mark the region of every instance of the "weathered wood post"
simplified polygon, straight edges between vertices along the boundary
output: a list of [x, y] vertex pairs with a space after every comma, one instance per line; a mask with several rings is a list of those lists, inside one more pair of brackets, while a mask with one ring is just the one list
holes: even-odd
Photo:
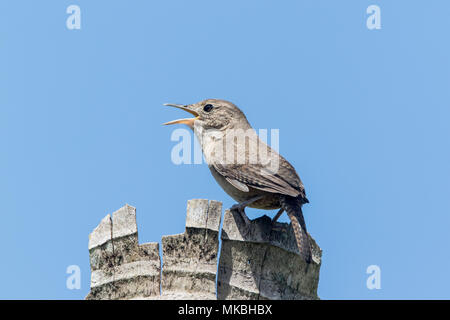
[[186, 228], [185, 232], [182, 234], [163, 236], [162, 241], [163, 254], [162, 289], [162, 294], [163, 298], [172, 299], [216, 299], [216, 286], [217, 260], [219, 244], [219, 231], [222, 209], [222, 203], [215, 201], [210, 201], [202, 199], [189, 200], [187, 205]]
[[317, 299], [317, 291], [321, 259], [321, 250], [312, 238], [313, 252], [313, 262], [308, 266], [298, 253], [291, 225], [286, 223], [278, 223], [272, 228], [271, 219], [266, 216], [253, 220], [250, 225], [245, 225], [240, 216], [229, 211], [225, 212], [221, 238], [222, 242], [219, 266], [217, 262], [219, 254], [219, 233], [222, 209], [222, 203], [212, 200], [197, 199], [188, 201], [185, 233], [162, 237], [163, 264], [162, 269], [158, 243], [150, 243], [139, 245], [138, 239], [135, 208], [126, 205], [111, 215], [107, 215], [89, 236], [89, 249], [91, 269], [91, 289], [86, 299], [254, 299]]
[[297, 248], [294, 234], [291, 225], [286, 223], [276, 223], [272, 227], [272, 220], [266, 215], [251, 221], [251, 225], [246, 225], [239, 214], [228, 210], [225, 213], [222, 234], [222, 245], [220, 257], [218, 280], [218, 299], [247, 299], [251, 300], [270, 299], [296, 300], [301, 299], [318, 299], [317, 292], [321, 259], [321, 250], [310, 236], [310, 241], [312, 245], [312, 262], [308, 265], [300, 255]]
[[127, 299], [141, 297], [159, 296], [160, 288], [160, 260], [158, 243], [150, 243], [139, 245], [137, 230], [135, 208], [127, 205], [112, 214], [105, 217], [89, 236], [89, 248], [91, 271], [91, 290], [86, 299]]

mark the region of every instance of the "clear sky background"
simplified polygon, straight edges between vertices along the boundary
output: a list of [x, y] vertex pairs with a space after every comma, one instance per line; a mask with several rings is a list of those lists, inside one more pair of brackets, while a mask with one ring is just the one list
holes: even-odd
[[[280, 151], [296, 168], [302, 178], [311, 202], [303, 208], [309, 230], [324, 251], [318, 294], [325, 299], [449, 298], [450, 227], [450, 88], [449, 1], [364, 1], [196, 1], [41, 1], [7, 0], [0, 2], [0, 255], [0, 298], [81, 299], [89, 292], [88, 235], [104, 216], [128, 203], [136, 207], [140, 242], [160, 241], [161, 236], [184, 231], [186, 201], [195, 197], [222, 200], [226, 208], [235, 203], [216, 184], [205, 165], [176, 165], [171, 162], [171, 133], [177, 127], [165, 127], [160, 124], [186, 115], [181, 111], [162, 107], [163, 102], [192, 103], [207, 98], [226, 98], [241, 107], [255, 128], [280, 129]], [[66, 267], [73, 264], [81, 266], [82, 284], [81, 290], [66, 289]], [[81, 7], [81, 30], [66, 29], [66, 8], [73, 3]], [[381, 290], [366, 289], [366, 268], [374, 264], [381, 267]], [[366, 8], [373, 3], [381, 7], [381, 30], [368, 30]], [[247, 211], [251, 218], [276, 213], [253, 210]]]

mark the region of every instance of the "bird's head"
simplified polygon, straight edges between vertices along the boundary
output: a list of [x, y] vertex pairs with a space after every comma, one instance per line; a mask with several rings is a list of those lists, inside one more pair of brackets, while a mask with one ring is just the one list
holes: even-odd
[[194, 126], [199, 126], [205, 129], [212, 129], [223, 130], [233, 128], [245, 128], [249, 125], [245, 116], [241, 110], [232, 103], [224, 100], [214, 99], [207, 99], [194, 104], [187, 105], [169, 104], [164, 105], [174, 107], [187, 111], [195, 117], [175, 120], [165, 123], [165, 125], [175, 124], [179, 123], [188, 125], [192, 130]]

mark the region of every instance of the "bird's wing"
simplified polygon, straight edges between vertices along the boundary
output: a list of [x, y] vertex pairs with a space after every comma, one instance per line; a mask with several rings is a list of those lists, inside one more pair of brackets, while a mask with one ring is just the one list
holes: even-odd
[[[239, 140], [234, 135], [226, 136], [222, 143], [217, 146], [223, 146], [223, 150], [211, 157], [210, 165], [229, 182], [238, 189], [245, 192], [249, 191], [249, 187], [272, 193], [277, 193], [294, 197], [302, 196], [303, 202], [307, 202], [303, 185], [298, 175], [292, 165], [274, 150], [265, 143], [259, 139], [254, 131], [246, 132], [245, 142]], [[233, 155], [232, 160], [238, 159], [238, 155], [244, 156], [243, 163], [232, 161], [223, 161], [223, 155]], [[227, 145], [231, 140], [233, 144]]]
[[244, 192], [249, 192], [249, 189], [247, 185], [243, 183], [242, 183], [237, 180], [227, 177], [225, 177], [226, 180], [236, 188], [241, 191]]
[[[231, 184], [241, 186], [243, 185], [264, 191], [274, 193], [278, 193], [295, 197], [302, 195], [304, 196], [304, 188], [294, 169], [288, 164], [287, 168], [285, 163], [281, 163], [278, 172], [274, 173], [264, 166], [259, 164], [228, 164], [214, 163], [213, 165], [217, 172], [226, 178]], [[239, 190], [246, 191], [242, 187], [238, 187]], [[287, 181], [291, 181], [292, 185]]]

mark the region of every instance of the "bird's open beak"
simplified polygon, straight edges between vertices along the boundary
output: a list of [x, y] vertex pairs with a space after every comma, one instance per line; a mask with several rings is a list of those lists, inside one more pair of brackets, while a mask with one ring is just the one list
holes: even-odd
[[198, 119], [199, 115], [198, 113], [193, 110], [188, 106], [183, 105], [173, 104], [166, 103], [165, 106], [169, 106], [178, 108], [188, 112], [193, 115], [194, 115], [195, 118], [188, 118], [175, 120], [164, 123], [164, 125], [169, 125], [181, 123], [181, 124], [185, 124], [192, 128], [194, 124], [194, 121]]

